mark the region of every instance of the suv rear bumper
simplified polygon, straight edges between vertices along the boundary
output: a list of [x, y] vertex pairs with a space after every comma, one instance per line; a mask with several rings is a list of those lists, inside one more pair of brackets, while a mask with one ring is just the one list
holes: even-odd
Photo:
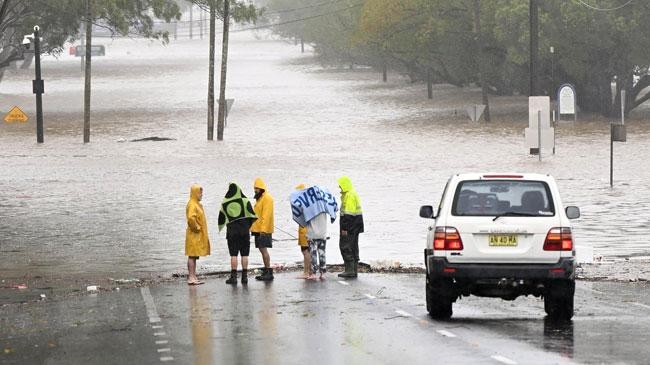
[[557, 263], [547, 264], [491, 264], [457, 263], [449, 263], [445, 257], [437, 257], [433, 256], [431, 250], [425, 250], [425, 260], [428, 277], [433, 278], [484, 279], [495, 279], [506, 278], [519, 280], [520, 279], [563, 279], [574, 280], [576, 263], [574, 257], [566, 258], [560, 258]]

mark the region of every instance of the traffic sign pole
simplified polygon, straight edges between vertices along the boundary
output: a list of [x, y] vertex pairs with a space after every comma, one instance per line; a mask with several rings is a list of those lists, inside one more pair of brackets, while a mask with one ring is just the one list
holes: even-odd
[[34, 35], [35, 57], [35, 79], [33, 82], [33, 91], [36, 95], [37, 139], [37, 143], [43, 143], [44, 141], [42, 106], [42, 95], [44, 92], [44, 83], [41, 77], [40, 48], [39, 26], [34, 26]]

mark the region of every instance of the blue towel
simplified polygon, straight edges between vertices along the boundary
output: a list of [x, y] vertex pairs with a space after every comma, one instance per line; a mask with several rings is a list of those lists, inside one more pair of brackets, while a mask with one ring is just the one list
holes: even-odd
[[305, 227], [309, 221], [319, 214], [326, 213], [330, 216], [332, 224], [335, 221], [338, 210], [338, 205], [335, 197], [325, 188], [317, 186], [313, 186], [309, 188], [293, 192], [290, 196], [290, 202], [294, 221], [301, 226]]

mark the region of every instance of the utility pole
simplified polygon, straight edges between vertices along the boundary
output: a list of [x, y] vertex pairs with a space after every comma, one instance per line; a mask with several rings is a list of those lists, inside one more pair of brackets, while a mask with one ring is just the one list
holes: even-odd
[[85, 74], [84, 97], [84, 114], [83, 139], [84, 143], [90, 143], [90, 113], [91, 91], [91, 60], [92, 38], [92, 16], [93, 12], [92, 3], [93, 0], [86, 0], [86, 20], [85, 24], [86, 32], [85, 59]]
[[218, 141], [223, 140], [223, 136], [225, 123], [225, 112], [226, 104], [225, 97], [226, 79], [227, 69], [228, 49], [229, 27], [230, 16], [229, 11], [229, 0], [224, 0], [223, 25], [222, 61], [221, 66], [220, 89], [218, 117], [217, 137]]
[[530, 75], [530, 85], [529, 96], [534, 96], [538, 94], [537, 68], [538, 52], [538, 39], [539, 35], [538, 18], [538, 7], [537, 0], [529, 0], [529, 8], [530, 42], [529, 59], [530, 65], [529, 69]]
[[190, 23], [189, 36], [190, 40], [193, 39], [193, 4], [190, 4], [189, 14], [190, 16]]
[[35, 79], [33, 82], [33, 93], [36, 94], [36, 103], [37, 125], [37, 143], [43, 143], [44, 141], [43, 123], [42, 104], [42, 95], [44, 92], [44, 82], [41, 77], [40, 47], [40, 43], [39, 26], [34, 26], [34, 34], [35, 68]]
[[477, 48], [476, 46], [477, 57], [479, 72], [479, 81], [481, 85], [482, 91], [482, 102], [484, 106], [485, 104], [484, 117], [485, 121], [488, 122], [491, 120], [490, 115], [487, 83], [485, 75], [485, 69], [483, 53], [484, 46], [483, 41], [480, 19], [480, 0], [474, 0], [475, 20], [475, 28], [476, 34], [475, 36]]
[[209, 43], [209, 69], [208, 92], [208, 140], [212, 142], [214, 131], [214, 72], [215, 50], [215, 40], [216, 34], [215, 30], [216, 16], [216, 11], [214, 2], [210, 0], [209, 5], [210, 16], [209, 23], [209, 34], [210, 38]]

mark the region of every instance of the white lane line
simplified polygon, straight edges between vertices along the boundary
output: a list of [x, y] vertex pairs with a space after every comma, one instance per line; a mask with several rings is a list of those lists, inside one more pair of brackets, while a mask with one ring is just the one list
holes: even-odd
[[438, 330], [437, 332], [442, 335], [447, 337], [454, 338], [452, 337], [457, 337], [456, 335], [446, 330]]
[[161, 349], [157, 349], [158, 354], [159, 353], [165, 352], [169, 352], [172, 350], [169, 348], [159, 348]]
[[165, 326], [159, 325], [155, 325], [151, 327], [153, 328], [151, 329], [160, 329], [164, 327]]
[[141, 294], [143, 298], [146, 307], [147, 315], [149, 318], [150, 323], [158, 323], [161, 321], [156, 309], [153, 298], [148, 287], [141, 287]]
[[490, 357], [499, 362], [510, 365], [515, 365], [518, 363], [508, 358], [498, 355], [494, 355]]
[[168, 340], [159, 340], [155, 341], [156, 346], [157, 345], [161, 345], [169, 343], [168, 342]]
[[644, 308], [649, 309], [650, 309], [650, 305], [648, 305], [636, 302], [630, 302], [630, 304]]
[[349, 283], [348, 283], [344, 281], [338, 281], [338, 283], [345, 286], [349, 286]]
[[166, 336], [166, 333], [164, 332], [156, 332], [152, 335], [157, 336]]
[[395, 310], [395, 313], [399, 314], [401, 316], [406, 317], [410, 317], [413, 316], [409, 313], [402, 310]]
[[172, 357], [160, 357], [160, 361], [163, 362], [172, 361], [175, 359]]
[[364, 294], [367, 298], [372, 299], [376, 299], [376, 297], [369, 294]]

